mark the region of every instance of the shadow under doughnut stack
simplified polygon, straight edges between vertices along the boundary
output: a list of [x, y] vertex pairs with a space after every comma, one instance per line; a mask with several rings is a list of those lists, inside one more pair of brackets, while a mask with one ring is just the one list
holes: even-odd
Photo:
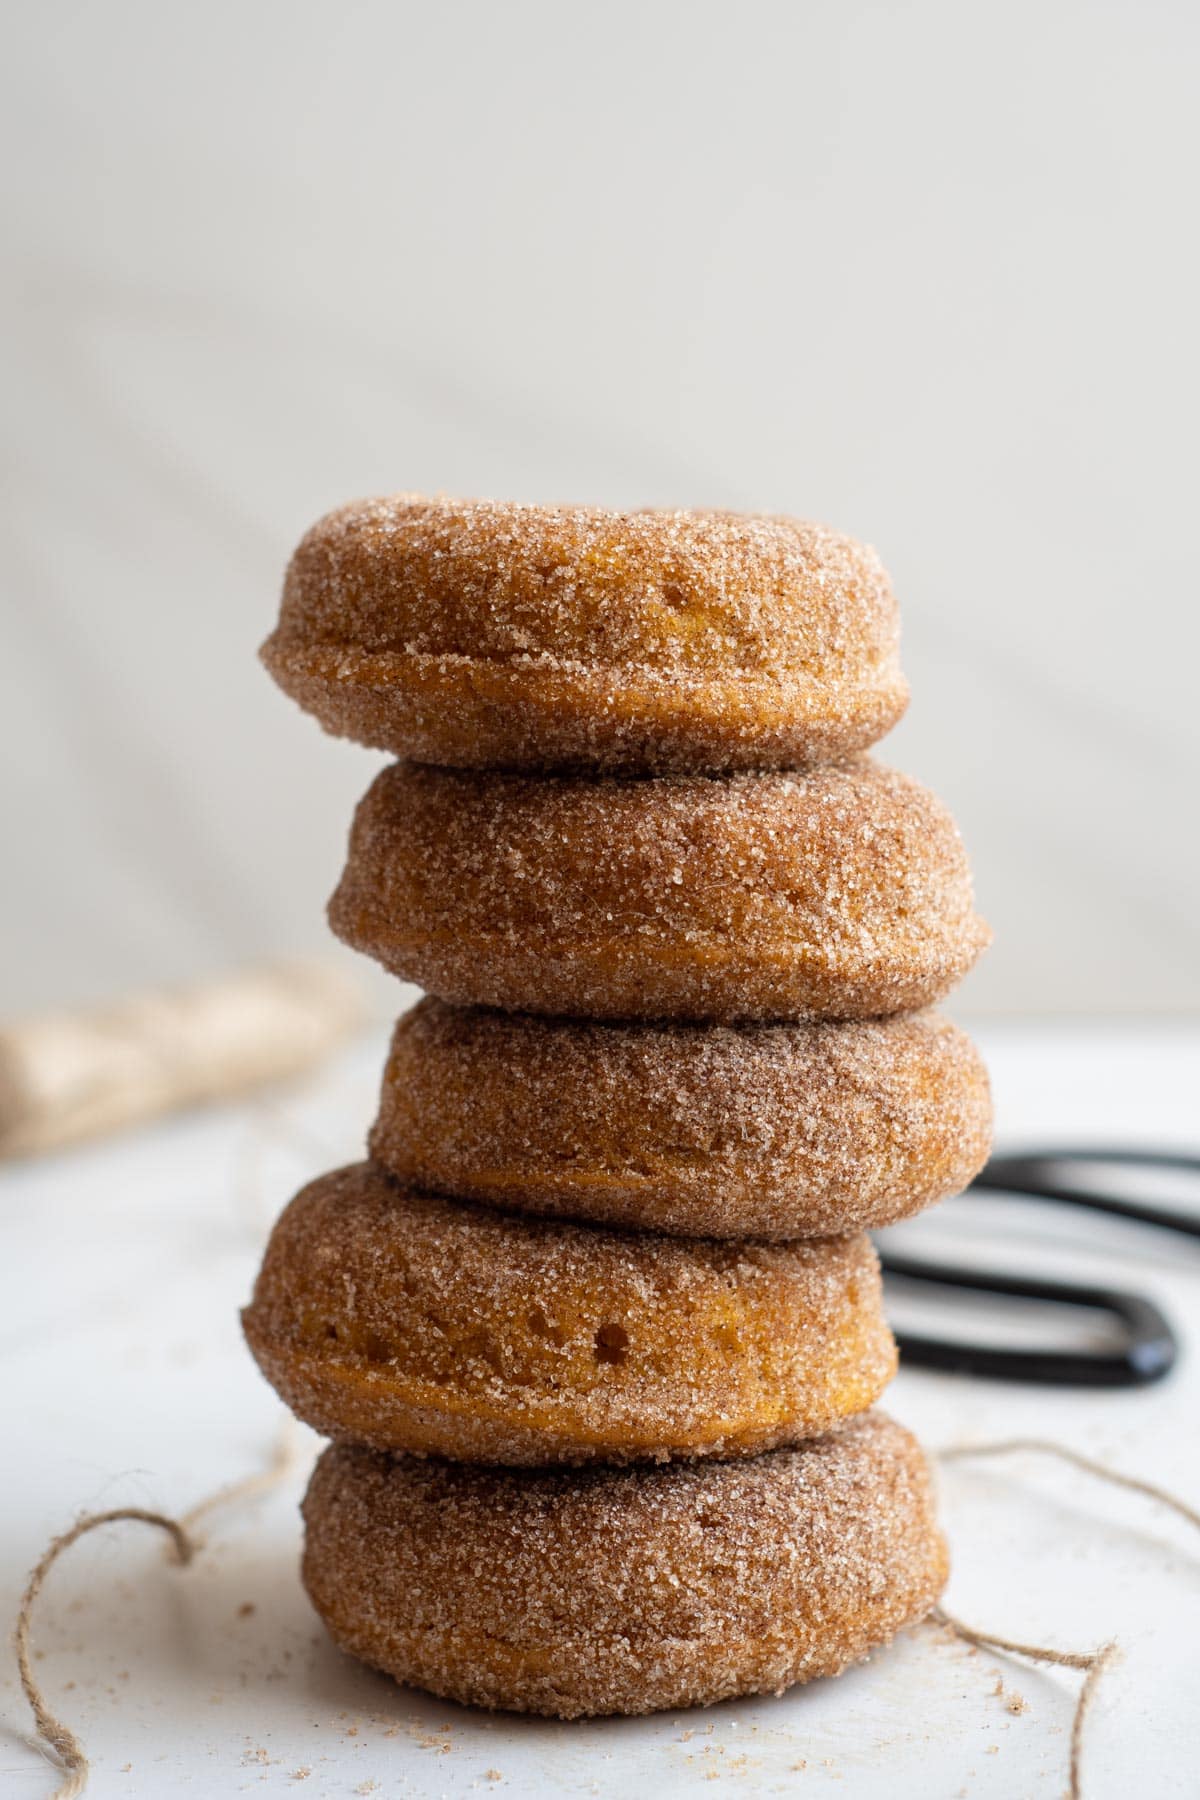
[[948, 1566], [920, 1447], [873, 1405], [896, 1368], [869, 1231], [965, 1187], [987, 1156], [991, 1120], [986, 1073], [970, 1041], [930, 1008], [967, 971], [986, 942], [955, 824], [930, 792], [862, 754], [904, 711], [895, 599], [874, 553], [835, 532], [783, 517], [534, 507], [399, 497], [347, 506], [318, 523], [295, 552], [265, 662], [279, 684], [328, 729], [397, 755], [361, 801], [329, 919], [338, 935], [429, 995], [396, 1025], [367, 1160], [304, 1188], [277, 1222], [244, 1324], [257, 1363], [296, 1414], [330, 1438], [305, 1499], [305, 1585], [338, 1644], [403, 1681], [464, 1702], [566, 1717], [704, 1704], [838, 1672], [931, 1609]]

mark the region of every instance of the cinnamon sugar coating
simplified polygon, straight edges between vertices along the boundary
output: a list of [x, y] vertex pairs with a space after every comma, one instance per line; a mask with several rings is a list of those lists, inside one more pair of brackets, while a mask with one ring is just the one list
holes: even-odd
[[406, 1683], [470, 1704], [569, 1718], [701, 1705], [838, 1673], [929, 1611], [946, 1583], [947, 1552], [935, 1520], [928, 1470], [915, 1439], [884, 1415], [872, 1412], [800, 1447], [737, 1463], [674, 1464], [656, 1469], [514, 1472], [384, 1456], [362, 1448], [332, 1446], [317, 1464], [305, 1502], [304, 1581], [313, 1602], [339, 1646]]
[[971, 1041], [945, 1018], [927, 1012], [879, 1021], [785, 1025], [602, 1024], [455, 1007], [427, 998], [400, 1020], [395, 1029], [370, 1146], [373, 1158], [412, 1186], [515, 1210], [695, 1236], [790, 1239], [885, 1226], [967, 1186], [991, 1147], [991, 1105], [986, 1070]]
[[740, 1455], [811, 1436], [873, 1403], [895, 1370], [895, 1348], [882, 1316], [878, 1262], [863, 1235], [781, 1245], [690, 1240], [519, 1217], [416, 1193], [363, 1163], [325, 1175], [301, 1191], [276, 1223], [243, 1327], [261, 1369], [296, 1415], [326, 1435], [391, 1451], [430, 1452], [455, 1459], [525, 1465]]
[[916, 781], [864, 758], [806, 771], [630, 780], [449, 770], [396, 763], [382, 772], [357, 808], [344, 876], [330, 904], [330, 925], [341, 939], [444, 1000], [531, 1012], [600, 1018], [756, 1019], [863, 1018], [915, 1009], [941, 998], [969, 969], [990, 935], [973, 910], [969, 867], [956, 827], [943, 805]]
[[449, 766], [586, 767], [641, 771], [788, 766], [840, 756], [871, 744], [898, 720], [908, 697], [898, 665], [898, 608], [875, 552], [830, 529], [788, 518], [724, 513], [536, 506], [403, 495], [346, 505], [317, 522], [300, 544], [287, 571], [279, 624], [262, 649], [263, 660], [279, 685], [332, 732], [402, 756]]

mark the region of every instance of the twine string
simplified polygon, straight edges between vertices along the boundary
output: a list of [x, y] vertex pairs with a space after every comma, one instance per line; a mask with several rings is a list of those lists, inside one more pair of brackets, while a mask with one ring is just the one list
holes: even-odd
[[[112, 1523], [135, 1522], [151, 1525], [167, 1534], [176, 1563], [185, 1567], [203, 1545], [194, 1525], [217, 1509], [271, 1491], [287, 1479], [300, 1461], [302, 1440], [293, 1420], [286, 1415], [266, 1467], [225, 1485], [198, 1501], [178, 1518], [132, 1506], [84, 1515], [51, 1542], [31, 1573], [18, 1610], [15, 1640], [20, 1681], [32, 1711], [38, 1735], [56, 1755], [65, 1773], [51, 1800], [77, 1800], [86, 1787], [91, 1766], [78, 1736], [50, 1708], [32, 1670], [30, 1644], [33, 1612], [45, 1579], [58, 1558], [85, 1534]], [[972, 1646], [1033, 1661], [1082, 1671], [1084, 1675], [1074, 1714], [1070, 1742], [1070, 1800], [1082, 1800], [1082, 1753], [1084, 1729], [1101, 1676], [1119, 1654], [1114, 1640], [1092, 1651], [1078, 1652], [1031, 1644], [975, 1629], [938, 1606], [929, 1618]], [[1151, 1498], [1200, 1530], [1200, 1511], [1159, 1485], [1123, 1473], [1068, 1447], [1039, 1438], [1017, 1438], [951, 1446], [937, 1453], [942, 1462], [1028, 1453], [1052, 1456], [1108, 1484]]]
[[1121, 1472], [1078, 1451], [1050, 1440], [1034, 1437], [1017, 1437], [1009, 1439], [953, 1445], [938, 1451], [938, 1459], [943, 1462], [1029, 1453], [1050, 1456], [1073, 1466], [1104, 1482], [1148, 1497], [1175, 1513], [1196, 1528], [1200, 1530], [1200, 1510], [1155, 1483]]
[[[939, 1607], [929, 1616], [968, 1644], [1037, 1662], [1085, 1671], [1073, 1717], [1070, 1744], [1069, 1800], [1082, 1800], [1082, 1749], [1085, 1724], [1103, 1673], [1118, 1659], [1119, 1645], [1112, 1639], [1092, 1651], [1074, 1652], [1025, 1643], [974, 1629]], [[1200, 1530], [1200, 1511], [1158, 1484], [1122, 1472], [1069, 1447], [1038, 1437], [1016, 1438], [948, 1446], [937, 1453], [939, 1462], [948, 1462], [1023, 1454], [1042, 1455], [1057, 1459], [1109, 1485], [1150, 1498]]]
[[33, 1672], [30, 1645], [33, 1613], [45, 1579], [60, 1556], [86, 1534], [111, 1524], [129, 1522], [148, 1524], [167, 1534], [175, 1564], [186, 1567], [204, 1544], [193, 1529], [196, 1522], [221, 1506], [247, 1500], [281, 1485], [300, 1461], [301, 1437], [289, 1414], [279, 1431], [268, 1466], [225, 1485], [199, 1501], [178, 1518], [148, 1509], [129, 1507], [82, 1515], [71, 1527], [53, 1539], [33, 1569], [19, 1605], [14, 1634], [15, 1649], [21, 1685], [32, 1712], [38, 1736], [52, 1749], [65, 1773], [50, 1800], [75, 1800], [85, 1791], [91, 1764], [80, 1740], [68, 1724], [52, 1711]]
[[186, 1531], [192, 1532], [198, 1521], [226, 1505], [243, 1502], [269, 1492], [281, 1485], [301, 1464], [303, 1437], [293, 1416], [286, 1412], [278, 1428], [269, 1461], [263, 1468], [229, 1482], [203, 1498], [181, 1515], [181, 1523]]
[[67, 1775], [54, 1792], [53, 1800], [76, 1800], [87, 1784], [90, 1764], [79, 1738], [50, 1708], [31, 1668], [30, 1637], [33, 1610], [47, 1574], [60, 1556], [85, 1534], [109, 1524], [129, 1521], [149, 1524], [166, 1532], [172, 1541], [176, 1561], [183, 1567], [191, 1561], [196, 1547], [181, 1522], [161, 1513], [138, 1508], [119, 1508], [82, 1516], [71, 1528], [54, 1538], [31, 1573], [18, 1610], [15, 1632], [15, 1648], [21, 1684], [34, 1716], [37, 1733], [56, 1753]]
[[929, 1616], [932, 1621], [948, 1629], [963, 1641], [978, 1648], [995, 1650], [1036, 1662], [1086, 1671], [1073, 1716], [1070, 1743], [1069, 1800], [1082, 1800], [1083, 1793], [1081, 1768], [1084, 1727], [1101, 1675], [1117, 1659], [1118, 1644], [1111, 1640], [1092, 1652], [1070, 1652], [1047, 1646], [1033, 1645], [973, 1629], [939, 1606]]

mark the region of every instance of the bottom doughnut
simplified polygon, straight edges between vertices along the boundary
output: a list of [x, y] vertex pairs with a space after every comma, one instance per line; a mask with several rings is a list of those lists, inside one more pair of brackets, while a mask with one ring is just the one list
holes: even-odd
[[930, 1611], [947, 1578], [947, 1552], [936, 1522], [928, 1469], [914, 1437], [881, 1413], [868, 1413], [807, 1444], [742, 1461], [619, 1469], [516, 1471], [388, 1456], [362, 1447], [331, 1445], [317, 1464], [303, 1507], [307, 1532], [302, 1575], [311, 1599], [339, 1646], [405, 1683], [467, 1704], [560, 1717], [644, 1713], [766, 1692], [839, 1672]]

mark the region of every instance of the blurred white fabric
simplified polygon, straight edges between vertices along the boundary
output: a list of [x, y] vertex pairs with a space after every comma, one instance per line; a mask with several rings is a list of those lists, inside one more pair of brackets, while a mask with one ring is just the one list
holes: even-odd
[[933, 783], [958, 811], [997, 944], [964, 993], [972, 1012], [1200, 1009], [1196, 553], [1190, 524], [1198, 485], [1197, 10], [1176, 3], [962, 7], [949, 0], [614, 4], [600, 8], [212, 0], [202, 8], [75, 0], [12, 12], [2, 80], [4, 439], [2, 768], [4, 1008], [87, 998], [319, 942], [350, 812], [375, 759], [327, 739], [274, 692], [255, 662], [290, 546], [312, 517], [345, 497], [403, 487], [528, 498], [775, 508], [818, 517], [874, 541], [892, 571], [905, 613], [912, 713], [881, 753]]

